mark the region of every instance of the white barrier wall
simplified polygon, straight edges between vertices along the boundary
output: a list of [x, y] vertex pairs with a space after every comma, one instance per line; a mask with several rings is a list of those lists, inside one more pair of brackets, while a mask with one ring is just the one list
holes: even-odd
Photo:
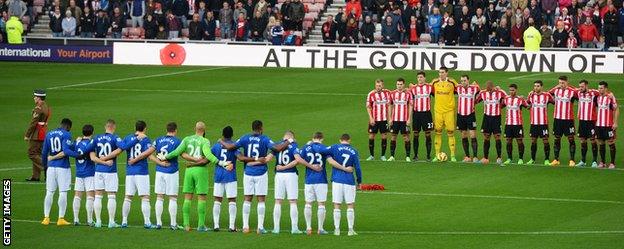
[[114, 43], [114, 64], [174, 65], [221, 66], [319, 68], [389, 69], [435, 70], [443, 65], [454, 70], [471, 71], [504, 71], [527, 72], [575, 72], [624, 74], [624, 52], [591, 52], [547, 51], [536, 53], [528, 53], [516, 50], [493, 50], [398, 48], [314, 47], [310, 46], [298, 47], [254, 45], [208, 44], [124, 43]]

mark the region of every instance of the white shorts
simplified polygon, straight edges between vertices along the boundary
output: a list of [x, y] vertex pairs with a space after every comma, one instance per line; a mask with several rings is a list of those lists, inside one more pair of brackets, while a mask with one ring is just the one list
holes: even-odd
[[173, 173], [165, 173], [157, 171], [155, 175], [155, 188], [154, 190], [156, 194], [162, 194], [170, 196], [174, 196], [178, 195], [179, 187], [179, 172], [177, 171]]
[[70, 190], [71, 178], [71, 172], [70, 168], [48, 167], [46, 173], [46, 190], [51, 191], [57, 191], [57, 187], [60, 192], [68, 191]]
[[128, 175], [126, 176], [125, 187], [125, 194], [129, 196], [133, 196], [138, 192], [139, 197], [140, 196], [149, 196], [150, 192], [150, 182], [149, 175]]
[[298, 175], [293, 172], [286, 173], [275, 173], [275, 180], [274, 184], [275, 188], [274, 193], [275, 191], [275, 199], [282, 200], [287, 196], [287, 200], [294, 200], [298, 199]]
[[221, 183], [214, 183], [213, 194], [214, 197], [224, 197], [224, 193], [227, 198], [236, 198], [237, 196], [237, 181], [233, 181], [235, 182]]
[[118, 176], [116, 172], [114, 173], [95, 172], [95, 190], [104, 190], [107, 192], [117, 192], [118, 190]]
[[356, 185], [351, 185], [333, 182], [332, 183], [332, 193], [333, 203], [341, 204], [343, 201], [347, 204], [351, 204], [355, 202], [356, 189]]
[[95, 187], [94, 178], [96, 177], [92, 176], [89, 176], [85, 177], [76, 177], [75, 180], [74, 190], [77, 191], [94, 191]]
[[307, 202], [311, 202], [315, 201], [320, 202], [324, 202], [327, 200], [328, 184], [322, 183], [318, 184], [305, 184], [305, 201]]
[[243, 180], [244, 194], [245, 195], [267, 196], [268, 186], [268, 175], [266, 172], [265, 174], [258, 176], [251, 176], [244, 174]]

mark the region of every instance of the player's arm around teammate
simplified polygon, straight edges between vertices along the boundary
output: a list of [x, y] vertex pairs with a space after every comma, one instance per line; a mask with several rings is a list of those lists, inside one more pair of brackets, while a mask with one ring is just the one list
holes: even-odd
[[298, 172], [296, 168], [298, 162], [296, 158], [299, 154], [299, 152], [293, 131], [288, 131], [284, 134], [283, 141], [292, 141], [289, 146], [280, 151], [274, 151], [277, 160], [275, 168], [275, 177], [274, 181], [275, 193], [274, 192], [275, 201], [273, 213], [273, 221], [274, 225], [273, 234], [279, 234], [280, 230], [281, 206], [284, 199], [288, 199], [290, 206], [291, 230], [291, 234], [302, 234], [298, 227], [298, 209], [297, 205], [298, 193]]

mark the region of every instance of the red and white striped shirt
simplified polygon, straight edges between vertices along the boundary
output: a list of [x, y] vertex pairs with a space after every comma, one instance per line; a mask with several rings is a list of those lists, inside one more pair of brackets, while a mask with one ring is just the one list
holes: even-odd
[[412, 102], [412, 97], [411, 93], [407, 90], [401, 91], [395, 90], [391, 92], [391, 103], [393, 108], [392, 117], [393, 122], [397, 121], [400, 122], [407, 122], [410, 114], [410, 110], [409, 106]]
[[573, 107], [573, 102], [576, 97], [576, 90], [570, 87], [562, 89], [557, 87], [550, 90], [549, 93], [553, 96], [555, 104], [554, 113], [554, 118], [562, 120], [574, 120]]
[[375, 121], [387, 121], [388, 109], [391, 97], [390, 96], [390, 92], [385, 89], [378, 92], [374, 90], [369, 93], [367, 97], [367, 102], [366, 104], [367, 108], [371, 108], [371, 115]]
[[431, 110], [431, 94], [433, 89], [432, 85], [428, 84], [423, 84], [421, 85], [417, 85], [411, 88], [410, 90], [413, 97], [413, 110], [416, 112], [426, 112]]
[[477, 95], [480, 91], [479, 85], [474, 84], [466, 87], [459, 85], [455, 88], [458, 96], [458, 105], [457, 112], [459, 115], [466, 116], [471, 114], [475, 112], [475, 100]]
[[537, 93], [531, 92], [527, 99], [527, 103], [531, 106], [530, 111], [530, 125], [548, 125], [548, 103], [554, 103], [554, 99], [550, 93], [544, 92]]
[[503, 103], [507, 110], [506, 115], [506, 125], [523, 125], [522, 108], [527, 107], [529, 106], [524, 98], [516, 96], [512, 97], [513, 96], [509, 96], [503, 99]]
[[614, 123], [614, 111], [617, 107], [617, 102], [613, 95], [605, 95], [603, 96], [601, 95], [596, 97], [597, 116], [596, 123], [596, 127], [612, 127]]
[[506, 93], [501, 90], [497, 90], [489, 91], [485, 90], [481, 91], [477, 97], [477, 102], [484, 101], [484, 114], [488, 116], [501, 116], [501, 111], [500, 113], [502, 99], [506, 97]]
[[596, 121], [596, 112], [595, 99], [600, 93], [596, 90], [588, 90], [584, 92], [580, 91], [577, 92], [578, 100], [578, 116], [579, 120], [590, 121]]

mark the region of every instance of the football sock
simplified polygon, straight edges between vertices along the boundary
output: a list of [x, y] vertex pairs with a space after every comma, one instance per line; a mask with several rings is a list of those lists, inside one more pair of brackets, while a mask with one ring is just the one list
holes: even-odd
[[229, 216], [229, 228], [231, 229], [235, 229], [235, 222], [237, 213], [237, 209], [236, 202], [229, 202], [229, 208], [228, 212]]
[[[425, 138], [426, 151], [427, 155], [427, 159], [430, 159], [430, 157], [432, 146], [432, 140], [430, 135], [426, 135]], [[441, 139], [441, 134], [440, 136], [440, 141]], [[441, 144], [440, 145], [441, 147]]]
[[188, 227], [190, 227], [190, 216], [191, 200], [185, 199], [183, 203], [183, 224], [185, 228]]
[[340, 209], [334, 209], [333, 212], [334, 224], [335, 230], [339, 230], [340, 229], [341, 211]]
[[52, 206], [53, 201], [54, 191], [46, 191], [46, 193], [44, 201], [44, 217], [49, 217]]
[[157, 198], [155, 204], [155, 208], [156, 224], [162, 226], [162, 216], [164, 209], [164, 201], [162, 198], [158, 197]]
[[291, 230], [298, 230], [298, 208], [296, 203], [290, 203], [290, 212], [291, 226]]
[[506, 143], [506, 151], [508, 159], [513, 159], [512, 155], [513, 145], [513, 140], [508, 140]]
[[258, 229], [264, 229], [265, 210], [265, 202], [258, 202], [257, 208], [258, 224]]
[[94, 202], [94, 197], [88, 196], [87, 195], [86, 206], [87, 218], [87, 222], [92, 223], [93, 221]]
[[473, 157], [477, 157], [478, 153], [478, 143], [476, 138], [471, 138], [471, 142], [473, 153]]
[[616, 148], [615, 144], [611, 144], [609, 145], [611, 158], [611, 163], [615, 164]]
[[247, 201], [244, 201], [243, 206], [242, 212], [243, 224], [243, 229], [249, 229], [249, 220], [250, 216], [251, 202]]
[[170, 196], [169, 200], [168, 209], [170, 217], [170, 225], [173, 226], [177, 226], [177, 198], [171, 198]]
[[67, 206], [67, 191], [61, 191], [59, 192], [59, 196], [57, 202], [57, 203], [59, 207], [59, 218], [64, 217], [65, 217], [66, 210]]
[[581, 160], [582, 162], [586, 162], [586, 157], [588, 149], [588, 145], [586, 141], [585, 142], [581, 142]]
[[130, 212], [131, 206], [131, 200], [127, 198], [124, 198], [124, 201], [122, 205], [122, 224], [127, 224], [128, 222], [128, 217]]
[[406, 151], [406, 156], [409, 157], [410, 157], [411, 151], [410, 152], [411, 148], [411, 143], [409, 140], [404, 142], [404, 146]]
[[462, 138], [462, 147], [464, 151], [464, 153], [466, 157], [470, 157], [469, 146], [469, 142], [468, 138]]
[[555, 160], [559, 160], [560, 149], [561, 143], [561, 138], [556, 137], [554, 141], [554, 149], [553, 147], [554, 153], [554, 158]]
[[390, 145], [390, 150], [391, 156], [394, 156], [395, 155], [396, 145], [396, 140], [391, 140]]
[[600, 144], [600, 149], [599, 147], [600, 155], [600, 156], [602, 160], [601, 162], [606, 162], [606, 145], [604, 144]]
[[326, 209], [324, 205], [319, 205], [318, 208], [317, 213], [318, 225], [318, 229], [320, 230], [324, 230], [324, 224], [326, 213]]
[[382, 139], [381, 144], [381, 156], [385, 156], [387, 144], [387, 139]]
[[569, 150], [570, 156], [570, 160], [574, 160], [575, 156], [576, 146], [575, 140], [573, 136], [569, 136], [571, 137], [568, 137], [569, 145], [570, 146]]
[[484, 142], [484, 158], [489, 159], [490, 140], [489, 139], [485, 139]]
[[103, 197], [102, 195], [95, 195], [94, 201], [93, 204], [94, 212], [96, 220], [96, 222], [101, 224], [102, 220], [101, 222], [102, 201]]
[[545, 143], [544, 144], [545, 160], [549, 160], [550, 156], [550, 146], [549, 142], [547, 142]]
[[108, 197], [107, 204], [107, 208], [109, 216], [109, 224], [111, 224], [115, 223], [116, 204], [116, 195], [112, 194], [109, 194]]
[[311, 230], [312, 228], [312, 223], [311, 225], [312, 219], [312, 206], [309, 204], [305, 204], [304, 209], [304, 214], [306, 225], [306, 230]]
[[418, 140], [419, 136], [418, 135], [414, 135], [413, 137], [413, 141], [412, 146], [413, 144], [413, 149], [415, 157], [419, 156], [418, 155], [419, 145], [419, 138]]
[[278, 204], [277, 201], [274, 205], [273, 216], [273, 222], [274, 224], [273, 229], [277, 231], [280, 231], [281, 210], [281, 204]]
[[198, 200], [198, 205], [197, 209], [198, 213], [198, 227], [205, 227], [206, 209], [206, 200]]
[[73, 210], [74, 222], [79, 222], [79, 213], [81, 205], [81, 197], [77, 196], [74, 196], [73, 202], [72, 204]]
[[531, 160], [534, 160], [535, 162], [537, 149], [537, 144], [536, 142], [532, 142], [531, 145], [530, 149], [531, 151]]
[[598, 160], [598, 144], [594, 142], [593, 141], [591, 148], [592, 152], [593, 159], [596, 163]]
[[434, 141], [435, 151], [435, 155], [439, 154], [441, 150], [442, 137], [441, 132], [436, 132], [435, 135]]
[[213, 226], [216, 230], [216, 228], [220, 228], [219, 223], [220, 218], [221, 202], [217, 201], [214, 201], [213, 206]]
[[498, 158], [501, 158], [502, 150], [502, 142], [499, 138], [499, 140], [496, 140], [495, 143], [497, 155]]
[[523, 159], [524, 158], [525, 146], [522, 140], [520, 139], [516, 142], [518, 142], [519, 158], [519, 159]]
[[369, 139], [369, 152], [371, 156], [374, 156], [374, 139]]
[[456, 145], [455, 140], [455, 136], [451, 134], [449, 134], [448, 139], [448, 144], [449, 146], [451, 158], [455, 156], [455, 152], [456, 148], [455, 147]]
[[144, 220], [144, 224], [151, 224], [150, 215], [151, 217], [151, 209], [150, 200], [148, 199], [142, 199], [141, 204], [141, 208]]
[[349, 230], [353, 230], [354, 226], [354, 221], [355, 217], [354, 213], [354, 209], [350, 208], [348, 209], [347, 210], [347, 216], [348, 226]]

